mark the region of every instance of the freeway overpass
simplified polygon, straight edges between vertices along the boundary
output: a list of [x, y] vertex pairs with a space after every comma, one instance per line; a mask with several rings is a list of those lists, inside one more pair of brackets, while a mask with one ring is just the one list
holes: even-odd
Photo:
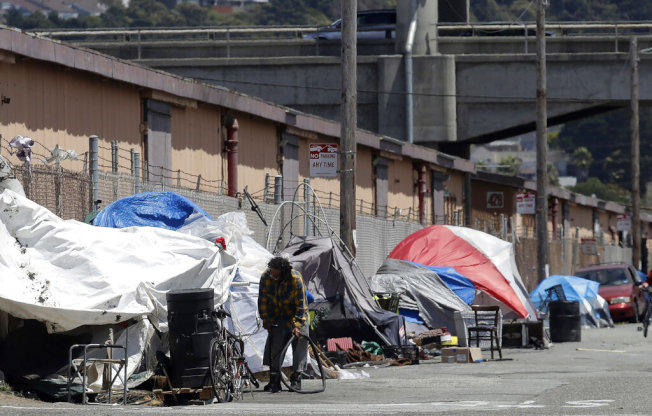
[[[307, 39], [302, 36], [318, 28], [302, 26], [298, 27], [121, 30], [81, 31], [53, 31], [41, 34], [98, 50], [105, 53], [201, 81], [221, 85], [302, 111], [333, 119], [339, 119], [340, 91], [340, 43], [336, 40]], [[483, 143], [535, 130], [536, 67], [534, 25], [466, 24], [440, 24], [434, 29], [436, 34], [425, 53], [413, 55], [413, 120], [414, 142], [464, 156], [470, 143]], [[630, 97], [629, 42], [632, 36], [637, 36], [640, 49], [652, 47], [652, 22], [630, 23], [571, 23], [547, 24], [547, 86], [549, 126], [627, 105]], [[395, 138], [406, 139], [406, 89], [405, 58], [400, 40], [390, 39], [359, 39], [358, 47], [358, 126]], [[652, 57], [643, 53], [639, 64], [640, 78], [640, 99], [643, 106], [652, 99]]]

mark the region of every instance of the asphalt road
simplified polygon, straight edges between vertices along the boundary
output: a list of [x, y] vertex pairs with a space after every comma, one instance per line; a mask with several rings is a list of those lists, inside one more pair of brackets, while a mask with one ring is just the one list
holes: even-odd
[[[260, 391], [245, 396], [242, 401], [201, 406], [151, 407], [143, 406], [88, 406], [28, 401], [6, 405], [0, 397], [0, 415], [15, 415], [37, 414], [54, 416], [136, 414], [176, 415], [251, 414], [265, 415], [308, 414], [357, 414], [436, 414], [453, 415], [489, 413], [499, 415], [557, 415], [609, 415], [652, 414], [652, 405], [645, 394], [650, 388], [650, 371], [652, 367], [652, 337], [645, 339], [634, 324], [622, 324], [610, 329], [582, 329], [582, 342], [557, 343], [544, 350], [522, 349], [503, 349], [505, 360], [466, 364], [443, 364], [439, 358], [409, 367], [363, 368], [369, 377], [351, 380], [328, 380], [326, 393], [303, 395], [287, 392], [272, 394]], [[483, 358], [490, 357], [487, 350]]]

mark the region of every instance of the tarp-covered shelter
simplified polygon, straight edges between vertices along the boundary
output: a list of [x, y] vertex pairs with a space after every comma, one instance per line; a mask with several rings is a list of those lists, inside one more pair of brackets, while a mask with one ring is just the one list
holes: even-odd
[[613, 327], [613, 321], [610, 314], [607, 302], [598, 293], [599, 283], [594, 281], [574, 276], [552, 275], [545, 279], [531, 292], [530, 297], [537, 308], [541, 310], [549, 300], [558, 300], [554, 297], [550, 299], [546, 290], [558, 285], [563, 289], [566, 300], [579, 301], [580, 305], [580, 317], [581, 325], [585, 327]]
[[505, 317], [524, 318], [533, 320], [537, 319], [537, 312], [529, 297], [517, 268], [512, 244], [486, 233], [469, 228], [445, 225], [432, 225], [410, 235], [400, 242], [388, 256], [390, 258], [409, 261], [426, 266], [435, 266], [452, 267], [462, 275], [469, 279], [480, 292], [475, 299], [475, 304], [496, 304], [500, 306]]
[[[67, 348], [56, 353], [51, 349], [40, 349], [46, 338], [52, 340], [55, 334], [68, 337], [68, 343], [83, 339], [83, 343], [106, 343], [110, 328], [114, 330], [116, 344], [124, 345], [128, 326], [128, 374], [132, 373], [142, 366], [144, 358], [153, 359], [154, 355], [144, 351], [156, 351], [159, 335], [167, 332], [166, 293], [171, 290], [191, 288], [214, 288], [214, 304], [224, 303], [228, 299], [230, 285], [236, 274], [237, 259], [205, 239], [161, 228], [145, 227], [112, 228], [96, 227], [73, 220], [63, 220], [38, 204], [9, 190], [0, 193], [0, 285], [4, 288], [0, 293], [0, 311], [14, 317], [39, 323], [43, 329], [26, 334], [26, 348], [22, 350], [10, 331], [3, 341], [0, 366], [8, 376], [21, 377], [21, 371], [37, 371], [17, 364], [30, 362], [34, 348], [41, 358], [47, 356], [50, 367], [58, 365], [58, 374], [67, 374]], [[43, 368], [35, 373], [42, 377], [49, 376]], [[96, 377], [101, 384], [101, 373]]]
[[[450, 283], [445, 283], [444, 279], [436, 272], [437, 268], [418, 265], [413, 263], [394, 259], [387, 259], [370, 281], [371, 288], [377, 292], [401, 293], [399, 307], [402, 315], [407, 311], [416, 311], [419, 316], [430, 329], [443, 327], [454, 328], [454, 311], [471, 311], [469, 304], [473, 303], [475, 289], [470, 282], [466, 283], [466, 279], [459, 275], [451, 268], [441, 268], [439, 272], [446, 275]], [[453, 285], [466, 300], [462, 299], [449, 285]]]
[[293, 267], [301, 273], [308, 289], [316, 299], [311, 305], [311, 310], [326, 309], [327, 316], [322, 317], [312, 335], [318, 339], [342, 337], [351, 337], [355, 340], [377, 340], [390, 345], [401, 345], [400, 333], [403, 329], [403, 320], [399, 315], [382, 309], [374, 299], [368, 282], [353, 259], [348, 255], [329, 237], [293, 237], [282, 252], [288, 255]]

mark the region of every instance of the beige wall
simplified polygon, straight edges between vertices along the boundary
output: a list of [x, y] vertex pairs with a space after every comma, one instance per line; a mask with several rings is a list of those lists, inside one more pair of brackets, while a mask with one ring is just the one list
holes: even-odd
[[617, 226], [617, 214], [612, 213], [604, 211], [599, 211], [599, 220], [601, 228], [603, 232], [605, 244], [617, 244], [617, 233], [613, 238], [610, 230], [610, 226], [613, 226], [614, 231]]
[[[371, 214], [372, 206], [375, 202], [373, 192], [373, 178], [372, 153], [370, 149], [358, 146], [356, 157], [356, 172], [355, 176], [356, 180], [356, 200], [361, 199], [365, 201], [363, 205], [363, 212], [367, 214]], [[360, 204], [358, 203], [356, 207], [356, 212], [360, 212]]]
[[[278, 163], [279, 151], [279, 142], [275, 123], [248, 116], [239, 116], [238, 121], [239, 127], [238, 180], [239, 192], [248, 184], [248, 190], [252, 195], [265, 189], [265, 174], [269, 173], [272, 178], [269, 183], [273, 186], [273, 177], [279, 173]], [[227, 174], [227, 167], [225, 162], [224, 167], [225, 181]]]
[[414, 183], [416, 174], [413, 170], [413, 165], [412, 160], [404, 158], [400, 160], [389, 160], [388, 167], [388, 216], [394, 215], [395, 207], [402, 211], [401, 215], [407, 215], [408, 210], [414, 214], [418, 211], [418, 205], [414, 189]]
[[463, 209], [464, 201], [464, 173], [462, 172], [449, 170], [448, 174], [450, 178], [446, 185], [449, 195], [454, 195], [456, 199], [456, 210], [460, 210]]
[[570, 204], [570, 221], [572, 229], [571, 234], [574, 238], [576, 227], [579, 227], [579, 238], [593, 238], [593, 207], [587, 207], [574, 204]]
[[[15, 135], [29, 136], [39, 143], [33, 149], [36, 155], [49, 156], [48, 148], [53, 148], [57, 143], [63, 149], [83, 154], [88, 151], [88, 136], [95, 134], [100, 138], [99, 163], [109, 169], [111, 157], [110, 144], [111, 140], [119, 140], [123, 148], [140, 150], [141, 137], [140, 132], [141, 109], [138, 89], [115, 82], [102, 80], [98, 77], [76, 71], [65, 71], [59, 66], [38, 62], [18, 59], [15, 64], [0, 63], [0, 93], [10, 98], [11, 102], [0, 106], [0, 123], [2, 127], [2, 138], [10, 141]], [[63, 161], [62, 167], [78, 171], [83, 164], [75, 161]], [[121, 169], [130, 168], [129, 160], [120, 160]]]
[[[196, 108], [172, 106], [171, 115], [172, 145], [172, 165], [174, 170], [178, 170], [195, 175], [202, 175], [202, 190], [217, 192], [216, 188], [220, 186], [220, 181], [224, 178], [222, 174], [222, 141], [220, 121], [220, 112], [216, 107], [200, 105]], [[181, 186], [188, 187], [194, 185], [182, 181]]]

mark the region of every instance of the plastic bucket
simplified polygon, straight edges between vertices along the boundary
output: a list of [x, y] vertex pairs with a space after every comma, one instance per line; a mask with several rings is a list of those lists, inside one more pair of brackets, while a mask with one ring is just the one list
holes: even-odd
[[175, 388], [185, 387], [194, 388], [200, 388], [210, 385], [210, 365], [209, 354], [210, 342], [214, 333], [214, 327], [211, 313], [214, 309], [214, 291], [211, 287], [202, 289], [187, 289], [167, 292], [166, 296], [168, 311], [169, 341], [171, 366], [170, 371], [171, 384]]
[[580, 305], [578, 301], [551, 301], [549, 304], [549, 314], [550, 336], [552, 342], [581, 342], [581, 326]]

